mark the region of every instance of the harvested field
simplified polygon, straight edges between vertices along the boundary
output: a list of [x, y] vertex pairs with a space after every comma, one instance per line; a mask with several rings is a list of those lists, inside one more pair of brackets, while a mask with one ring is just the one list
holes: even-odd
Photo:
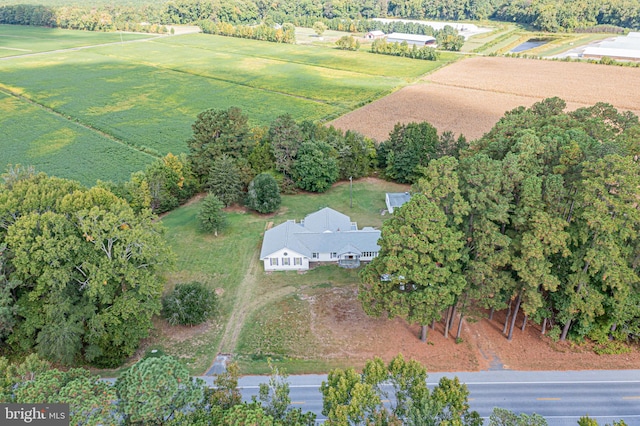
[[428, 121], [441, 132], [449, 130], [457, 134], [463, 134], [470, 140], [479, 138], [493, 126], [504, 113], [518, 106], [529, 106], [538, 101], [548, 97], [558, 96], [566, 101], [569, 110], [602, 102], [610, 103], [621, 111], [630, 111], [640, 115], [640, 70], [632, 68], [583, 63], [548, 61], [516, 58], [476, 57], [454, 63], [425, 77], [421, 83], [406, 87], [388, 96], [341, 117], [330, 124], [345, 130], [354, 130], [380, 141], [385, 140], [397, 122]]

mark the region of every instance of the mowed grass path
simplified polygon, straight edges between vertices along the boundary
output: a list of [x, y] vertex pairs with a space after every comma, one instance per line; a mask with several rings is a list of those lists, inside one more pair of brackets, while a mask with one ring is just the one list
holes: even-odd
[[[76, 122], [96, 131], [101, 143], [112, 146], [114, 142], [103, 137], [100, 132], [125, 145], [157, 155], [185, 152], [192, 125], [198, 113], [206, 109], [238, 106], [249, 116], [252, 125], [267, 125], [278, 116], [287, 113], [297, 120], [326, 121], [393, 91], [451, 60], [448, 56], [441, 62], [419, 61], [360, 52], [347, 52], [324, 47], [287, 45], [199, 34], [155, 38], [145, 41], [101, 45], [105, 40], [101, 33], [82, 33], [83, 39], [95, 34], [95, 47], [0, 59], [0, 90], [8, 95], [19, 96], [45, 107], [43, 111], [67, 118], [70, 126]], [[64, 169], [62, 177], [79, 178], [74, 169], [44, 161], [34, 162], [13, 149], [11, 157], [3, 157], [3, 163], [35, 164], [40, 170], [54, 174]], [[14, 129], [27, 127], [33, 118], [27, 114], [4, 134], [11, 144], [29, 145], [34, 139]], [[113, 179], [113, 173], [106, 175], [98, 168], [84, 180]], [[114, 180], [127, 180], [133, 164], [121, 167], [124, 173]], [[74, 46], [80, 42], [74, 39], [66, 45], [59, 39], [57, 47]], [[20, 37], [26, 37], [29, 30], [17, 26]], [[82, 163], [82, 158], [68, 157], [68, 161]], [[1, 26], [3, 34], [15, 27]], [[84, 138], [76, 138], [76, 144], [83, 144]], [[35, 36], [35, 47], [43, 43]], [[98, 158], [109, 163], [112, 158]]]

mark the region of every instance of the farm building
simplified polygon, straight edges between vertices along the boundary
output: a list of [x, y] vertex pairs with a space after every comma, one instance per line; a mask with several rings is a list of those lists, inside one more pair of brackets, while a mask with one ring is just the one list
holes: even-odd
[[377, 30], [372, 30], [374, 31], [367, 32], [364, 36], [365, 39], [369, 40], [373, 40], [382, 38], [386, 35], [385, 34], [383, 31]]
[[424, 35], [397, 33], [394, 32], [386, 36], [387, 42], [392, 43], [394, 42], [401, 43], [406, 41], [409, 45], [426, 46], [435, 46], [436, 41], [435, 37]]
[[307, 270], [315, 263], [333, 263], [346, 268], [355, 268], [360, 266], [361, 261], [370, 261], [377, 256], [380, 249], [377, 242], [380, 237], [380, 231], [370, 227], [366, 227], [359, 230], [356, 223], [351, 221], [348, 216], [330, 208], [324, 208], [316, 212], [308, 215], [298, 223], [294, 220], [290, 220], [266, 231], [264, 237], [260, 257], [263, 262], [265, 271]]
[[586, 47], [582, 55], [583, 58], [594, 59], [599, 59], [606, 57], [617, 60], [630, 61], [640, 61], [640, 32], [631, 32], [626, 36], [622, 36], [602, 41], [598, 45]]
[[410, 200], [411, 196], [407, 191], [402, 193], [386, 193], [385, 200], [386, 206], [389, 213], [393, 214], [394, 210], [398, 208]]

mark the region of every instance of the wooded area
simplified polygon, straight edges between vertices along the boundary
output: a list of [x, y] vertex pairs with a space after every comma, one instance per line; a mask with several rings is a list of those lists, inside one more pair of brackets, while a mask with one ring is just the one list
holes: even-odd
[[[366, 311], [375, 315], [402, 316], [425, 327], [444, 316], [446, 335], [456, 315], [476, 315], [480, 312], [508, 309], [503, 332], [511, 339], [519, 312], [525, 315], [523, 327], [528, 319], [542, 325], [542, 332], [560, 340], [589, 338], [599, 342], [638, 340], [640, 268], [640, 172], [637, 117], [629, 113], [620, 113], [609, 105], [600, 104], [565, 114], [565, 101], [551, 97], [528, 108], [520, 107], [506, 114], [491, 131], [454, 157], [445, 156], [431, 160], [426, 166], [414, 165], [412, 170], [419, 173], [414, 182], [412, 199], [383, 224], [380, 255], [363, 270], [359, 296]], [[433, 152], [437, 144], [425, 145]]]
[[[354, 32], [381, 29], [384, 24], [368, 21], [372, 18], [393, 17], [414, 19], [467, 20], [493, 19], [530, 25], [535, 29], [545, 31], [574, 31], [602, 25], [636, 29], [640, 28], [640, 0], [597, 0], [557, 2], [553, 0], [514, 0], [510, 1], [494, 0], [479, 0], [467, 2], [458, 2], [447, 0], [359, 0], [355, 1], [337, 0], [305, 0], [301, 1], [281, 0], [269, 3], [259, 0], [178, 0], [166, 2], [152, 3], [140, 2], [140, 6], [120, 5], [75, 7], [52, 7], [37, 5], [9, 5], [0, 7], [0, 23], [94, 30], [113, 30], [144, 29], [138, 23], [147, 22], [154, 24], [154, 32], [162, 30], [162, 25], [177, 24], [192, 24], [205, 21], [252, 25], [262, 23], [291, 23], [297, 26], [311, 27], [320, 18], [331, 29]], [[409, 32], [400, 28], [393, 31]], [[605, 28], [610, 31], [616, 28]]]

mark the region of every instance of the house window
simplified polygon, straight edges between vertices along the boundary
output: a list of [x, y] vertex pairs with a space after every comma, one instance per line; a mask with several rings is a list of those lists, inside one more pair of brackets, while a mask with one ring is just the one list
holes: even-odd
[[278, 258], [270, 258], [270, 266], [278, 266]]
[[337, 253], [336, 252], [332, 252], [331, 254], [331, 258], [335, 258], [337, 257]]
[[318, 259], [319, 257], [319, 253], [312, 253], [312, 258], [314, 259]]
[[290, 258], [286, 257], [284, 258], [283, 259], [283, 266], [289, 266], [290, 264]]
[[302, 258], [300, 257], [295, 257], [294, 260], [294, 265], [302, 265]]

